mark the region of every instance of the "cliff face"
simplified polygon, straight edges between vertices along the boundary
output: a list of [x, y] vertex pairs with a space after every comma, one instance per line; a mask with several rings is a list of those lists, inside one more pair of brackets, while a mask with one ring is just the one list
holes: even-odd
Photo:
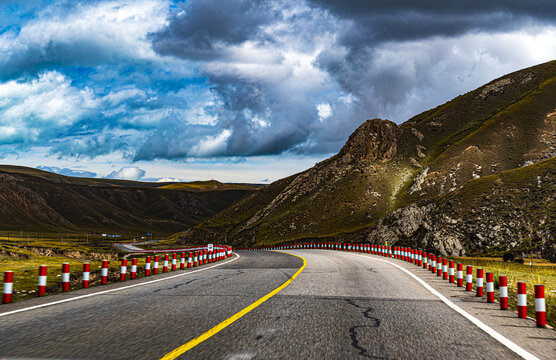
[[[488, 232], [466, 227], [459, 232], [444, 230], [459, 227], [451, 223], [454, 219], [450, 213], [463, 207], [445, 199], [463, 189], [474, 189], [466, 200], [487, 195], [465, 184], [553, 158], [556, 154], [556, 62], [550, 62], [504, 76], [436, 108], [420, 114], [400, 125], [384, 120], [367, 120], [350, 137], [338, 154], [306, 171], [270, 185], [265, 191], [251, 195], [186, 233], [176, 234], [184, 241], [211, 241], [225, 236], [228, 242], [237, 245], [258, 245], [316, 239], [364, 240], [377, 241], [382, 237], [390, 238], [392, 242], [420, 241], [423, 246], [433, 243], [447, 252], [462, 253], [485, 247], [500, 250], [520, 245], [507, 239], [498, 244], [490, 239], [488, 247], [481, 239]], [[534, 239], [551, 225], [535, 223], [530, 231], [522, 231], [518, 243]], [[536, 206], [530, 198], [511, 197], [516, 206], [528, 208]], [[500, 224], [501, 231], [512, 232], [519, 226]], [[534, 191], [545, 194], [552, 189], [542, 185]], [[501, 204], [509, 193], [505, 187], [500, 196]], [[486, 227], [496, 228], [494, 218]], [[489, 212], [487, 200], [484, 204], [485, 214]], [[503, 208], [497, 208], [499, 214], [507, 214]], [[554, 163], [549, 161], [547, 167], [554, 169]]]

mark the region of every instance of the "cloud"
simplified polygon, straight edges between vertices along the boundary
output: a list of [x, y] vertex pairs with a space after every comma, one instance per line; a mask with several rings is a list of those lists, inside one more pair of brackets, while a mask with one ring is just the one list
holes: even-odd
[[132, 180], [138, 180], [144, 177], [146, 172], [143, 170], [135, 166], [126, 166], [117, 171], [113, 171], [105, 177], [111, 179]]
[[20, 27], [0, 34], [0, 51], [3, 55], [0, 59], [0, 77], [16, 78], [26, 74], [35, 75], [46, 69], [54, 69], [67, 65], [93, 66], [108, 63], [117, 63], [123, 60], [136, 59], [152, 60], [155, 56], [147, 35], [162, 28], [166, 23], [168, 4], [164, 1], [142, 0], [140, 1], [108, 1], [70, 6], [64, 2], [56, 2], [42, 9], [35, 18], [26, 22]]
[[97, 174], [93, 172], [84, 170], [77, 170], [66, 168], [43, 166], [37, 166], [37, 169], [54, 173], [66, 176], [79, 177], [93, 178], [97, 176]]
[[155, 183], [156, 182], [164, 183], [169, 182], [182, 182], [182, 180], [177, 178], [167, 177], [163, 178], [156, 179]]

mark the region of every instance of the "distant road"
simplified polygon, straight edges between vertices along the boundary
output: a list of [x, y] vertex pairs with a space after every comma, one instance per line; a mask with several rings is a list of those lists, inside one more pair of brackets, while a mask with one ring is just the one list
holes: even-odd
[[[307, 259], [307, 266], [289, 286], [235, 322], [182, 355], [183, 359], [426, 359], [517, 359], [517, 355], [491, 338], [469, 321], [451, 309], [401, 270], [375, 258], [334, 251], [314, 250], [289, 251]], [[281, 285], [303, 265], [303, 259], [282, 253], [262, 251], [238, 251], [240, 258], [210, 269], [149, 284], [2, 317], [1, 313], [24, 307], [147, 281], [153, 278], [50, 296], [2, 306], [0, 312], [0, 356], [18, 358], [158, 359], [217, 325]], [[187, 271], [155, 277], [173, 276]]]

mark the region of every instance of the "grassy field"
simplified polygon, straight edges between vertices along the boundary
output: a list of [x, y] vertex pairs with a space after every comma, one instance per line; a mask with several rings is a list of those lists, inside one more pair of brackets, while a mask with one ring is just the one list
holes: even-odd
[[113, 239], [91, 234], [77, 233], [29, 233], [13, 232], [0, 232], [0, 275], [9, 270], [14, 272], [14, 285], [13, 302], [36, 296], [38, 276], [38, 269], [40, 265], [47, 265], [48, 269], [47, 276], [47, 293], [60, 292], [61, 272], [61, 265], [65, 262], [70, 264], [71, 278], [71, 288], [81, 288], [82, 263], [90, 263], [91, 285], [100, 282], [98, 278], [103, 258], [109, 260], [109, 269], [110, 278], [116, 280], [119, 271], [121, 254], [111, 245], [115, 242], [134, 242], [129, 238], [123, 238]]
[[495, 294], [496, 299], [498, 299], [498, 279], [501, 274], [507, 276], [509, 304], [510, 308], [517, 311], [517, 281], [525, 281], [527, 285], [528, 316], [535, 318], [534, 295], [534, 284], [542, 284], [545, 288], [545, 292], [547, 315], [547, 323], [556, 328], [556, 265], [545, 260], [533, 259], [533, 263], [530, 267], [530, 259], [525, 259], [525, 264], [514, 263], [510, 262], [503, 262], [501, 258], [463, 257], [450, 257], [449, 260], [454, 260], [456, 263], [461, 262], [464, 266], [464, 279], [465, 277], [465, 265], [473, 265], [473, 277], [474, 283], [473, 287], [475, 290], [476, 273], [476, 269], [480, 268], [484, 269], [485, 277], [487, 272], [492, 272], [494, 276]]

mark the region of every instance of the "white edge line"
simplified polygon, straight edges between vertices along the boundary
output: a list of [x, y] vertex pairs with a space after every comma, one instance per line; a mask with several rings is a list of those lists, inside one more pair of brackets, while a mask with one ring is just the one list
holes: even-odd
[[[126, 286], [113, 289], [96, 292], [90, 294], [82, 295], [62, 300], [55, 301], [43, 304], [33, 306], [25, 308], [15, 310], [3, 313], [0, 313], [0, 317], [6, 316], [21, 312], [28, 311], [45, 307], [82, 299], [90, 297], [109, 293], [131, 288], [146, 285], [179, 277], [192, 274], [194, 273], [211, 269], [215, 267], [230, 263], [240, 258], [240, 255], [234, 252], [233, 253], [236, 257], [228, 261], [210, 266], [205, 268], [189, 271], [179, 274], [154, 280]], [[66, 294], [71, 295], [71, 292]], [[111, 284], [117, 284], [116, 282]]]
[[364, 257], [385, 262], [390, 264], [400, 269], [412, 277], [424, 287], [441, 300], [451, 308], [463, 316], [489, 335], [508, 348], [523, 358], [529, 360], [540, 360], [536, 356], [530, 353], [496, 331], [478, 319], [455, 304], [424, 281], [403, 267], [387, 260], [358, 254], [352, 254]]

